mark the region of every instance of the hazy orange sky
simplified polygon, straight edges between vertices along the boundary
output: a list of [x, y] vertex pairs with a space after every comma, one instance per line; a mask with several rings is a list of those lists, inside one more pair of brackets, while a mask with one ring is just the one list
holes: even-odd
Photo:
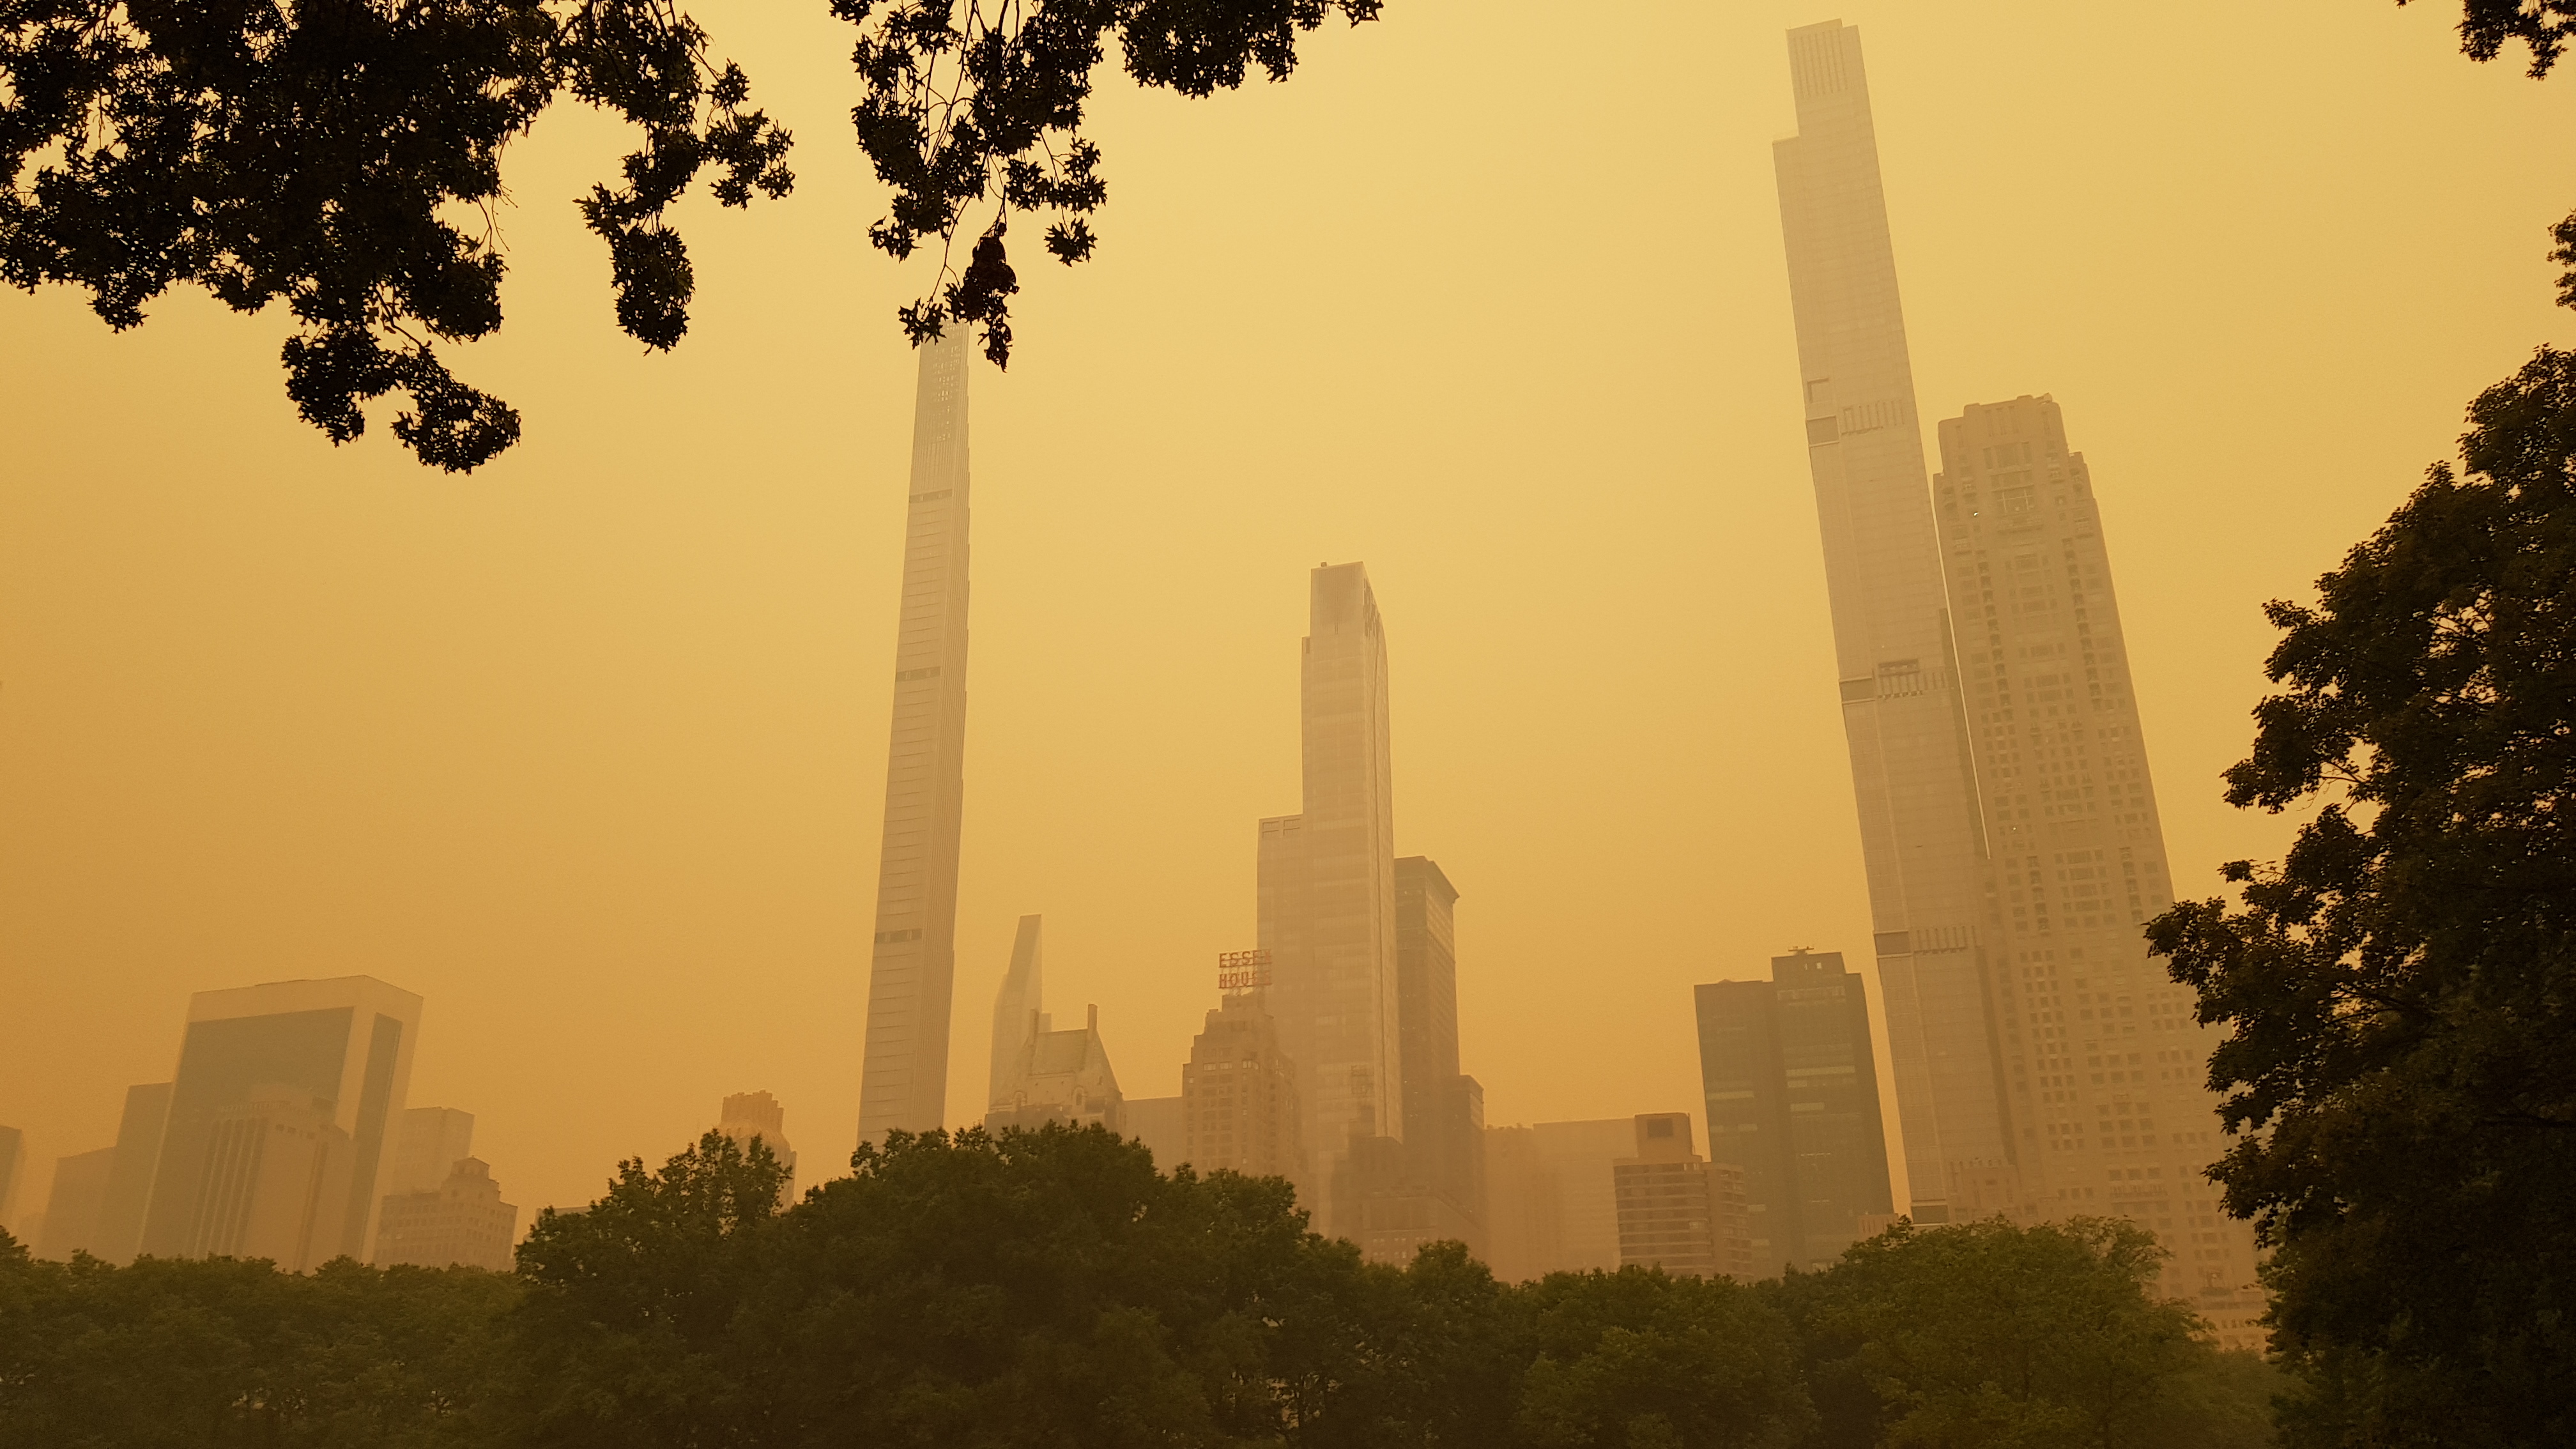
[[[2097, 481], [2176, 878], [2191, 891], [2225, 858], [2278, 852], [2289, 823], [2227, 810], [2215, 774], [2241, 754], [2270, 636], [2259, 602], [2301, 592], [2453, 446], [2467, 399], [2576, 327], [2555, 307], [2546, 228], [2576, 202], [2564, 87], [2456, 54], [2457, 4], [2323, 0], [2165, 5], [1648, 3], [1599, 24], [1524, 0], [1390, 0], [1383, 23], [1315, 38], [1293, 82], [1196, 103], [1108, 84], [1096, 111], [1111, 190], [1099, 260], [1071, 272], [1024, 260], [1014, 367], [975, 374], [974, 622], [952, 1119], [980, 1108], [985, 1020], [1018, 914], [1047, 916], [1050, 1002], [1063, 1021], [1092, 1001], [1129, 1096], [1172, 1093], [1220, 951], [1252, 944], [1254, 820], [1297, 808], [1297, 646], [1313, 564], [1366, 560], [1391, 636], [1398, 838], [1459, 885], [1462, 1053], [1497, 1123], [1699, 1109], [1689, 990], [1800, 944], [1866, 958], [1869, 929], [1835, 689], [1768, 144], [1792, 125], [1782, 30], [1838, 16], [1863, 26], [1925, 430], [1966, 403], [2051, 392]], [[688, 207], [700, 294], [685, 344], [651, 357], [612, 326], [605, 254], [570, 202], [627, 144], [608, 121], [564, 109], [510, 153], [508, 328], [453, 361], [525, 411], [526, 440], [470, 478], [424, 471], [378, 427], [340, 450], [293, 417], [275, 358], [288, 324], [175, 294], [119, 338], [68, 289], [0, 297], [0, 1121], [28, 1130], [39, 1209], [52, 1158], [110, 1142], [124, 1085], [168, 1078], [189, 992], [289, 977], [371, 973], [428, 999], [410, 1101], [477, 1113], [478, 1149], [522, 1208], [587, 1201], [620, 1156], [675, 1151], [733, 1090], [772, 1089], [809, 1165], [838, 1164], [854, 1134], [913, 371], [891, 313], [927, 281], [864, 247], [882, 200], [847, 133], [849, 32], [815, 3], [695, 7], [798, 139], [796, 195], [740, 214]]]

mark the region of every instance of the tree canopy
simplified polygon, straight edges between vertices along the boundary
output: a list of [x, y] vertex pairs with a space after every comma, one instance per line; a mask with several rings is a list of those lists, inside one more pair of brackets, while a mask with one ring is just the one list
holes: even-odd
[[[0, 279], [27, 291], [51, 282], [83, 287], [109, 327], [132, 328], [171, 286], [194, 285], [242, 313], [283, 302], [298, 327], [283, 348], [288, 394], [302, 416], [338, 444], [365, 432], [367, 402], [397, 392], [409, 399], [393, 430], [423, 462], [454, 472], [479, 467], [519, 438], [520, 414], [452, 373], [439, 350], [501, 328], [503, 151], [562, 96], [617, 114], [641, 132], [618, 174], [577, 200], [586, 225], [606, 243], [616, 324], [650, 349], [670, 349], [686, 333], [695, 280], [686, 245], [665, 214], [702, 176], [726, 207], [790, 193], [789, 134], [750, 103], [751, 80], [673, 0], [247, 0], [214, 6], [159, 0], [0, 0]], [[1085, 105], [1113, 41], [1134, 81], [1197, 97], [1294, 70], [1297, 37], [1337, 11], [1353, 22], [1375, 18], [1381, 0], [828, 0], [833, 13], [859, 27], [857, 137], [894, 198], [870, 240], [898, 259], [935, 238], [943, 259], [934, 294], [902, 309], [900, 322], [917, 342], [953, 322], [981, 326], [987, 355], [1006, 364], [1011, 346], [1007, 225], [1012, 212], [1048, 213], [1047, 250], [1070, 265], [1096, 246], [1087, 218], [1106, 200], [1098, 147], [1082, 133]], [[966, 225], [981, 227], [964, 267], [950, 266], [951, 246]]]
[[405, 1449], [802, 1449], [855, 1443], [969, 1449], [1396, 1449], [1849, 1449], [2042, 1440], [1960, 1437], [1962, 1423], [2067, 1429], [2054, 1443], [2121, 1449], [2236, 1449], [2276, 1384], [2261, 1364], [2216, 1350], [2182, 1308], [2150, 1300], [2152, 1246], [2136, 1230], [2102, 1225], [1901, 1229], [1824, 1272], [1756, 1286], [1630, 1268], [1501, 1285], [1457, 1243], [1429, 1245], [1401, 1271], [1310, 1233], [1285, 1181], [1155, 1169], [1145, 1148], [1099, 1130], [901, 1135], [857, 1155], [854, 1172], [781, 1207], [782, 1170], [765, 1150], [712, 1133], [656, 1170], [632, 1160], [588, 1209], [540, 1214], [512, 1274], [333, 1264], [302, 1278], [234, 1260], [40, 1263], [0, 1237], [0, 1449], [401, 1446]]
[[2342, 1386], [2332, 1398], [2373, 1425], [2411, 1424], [2409, 1443], [2550, 1444], [2576, 1439], [2576, 1329], [2565, 1313], [2576, 1284], [2576, 355], [2547, 349], [2473, 404], [2459, 474], [2440, 464], [2389, 522], [2319, 582], [2316, 603], [2266, 606], [2283, 635], [2267, 670], [2285, 689], [2261, 703], [2253, 752], [2227, 773], [2229, 801], [2241, 806], [2316, 808], [2283, 863], [2226, 865], [2244, 900], [2181, 903], [2149, 928], [2177, 979], [2198, 988], [2201, 1019], [2233, 1028], [2210, 1067], [2235, 1144], [2214, 1171], [2235, 1214], [2254, 1218], [2271, 1248], [2278, 1340]]

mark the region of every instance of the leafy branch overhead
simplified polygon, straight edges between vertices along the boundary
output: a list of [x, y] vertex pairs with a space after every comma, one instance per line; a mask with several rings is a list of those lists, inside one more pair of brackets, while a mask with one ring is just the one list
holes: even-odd
[[[916, 342], [942, 335], [946, 323], [982, 324], [985, 355], [1006, 367], [1012, 340], [1008, 298], [1019, 290], [1004, 242], [1012, 213], [1046, 213], [1045, 250], [1066, 266], [1090, 258], [1098, 239], [1087, 221], [1106, 198], [1098, 147], [1081, 132], [1096, 72], [1113, 37], [1130, 78], [1196, 98], [1239, 87], [1256, 68], [1276, 82], [1294, 70], [1297, 38], [1337, 11], [1352, 25], [1377, 18], [1382, 0], [961, 0], [831, 0], [835, 15], [866, 28], [852, 56], [866, 89], [852, 116], [863, 150], [895, 195], [889, 214], [869, 229], [872, 245], [902, 261], [935, 236], [943, 259], [934, 293], [899, 310], [907, 334]], [[991, 206], [962, 271], [951, 264], [957, 240]]]
[[157, 0], [0, 0], [0, 277], [25, 290], [53, 281], [87, 287], [98, 315], [119, 331], [142, 322], [145, 306], [177, 283], [197, 284], [239, 312], [283, 300], [301, 326], [284, 347], [289, 393], [302, 415], [338, 443], [364, 432], [362, 403], [398, 390], [411, 401], [394, 431], [425, 462], [458, 472], [487, 461], [519, 436], [518, 413], [450, 373], [437, 348], [495, 332], [504, 264], [490, 207], [504, 198], [499, 154], [562, 90], [621, 115], [644, 132], [617, 185], [597, 186], [581, 210], [611, 249], [619, 325], [650, 347], [669, 348], [685, 331], [692, 281], [686, 249], [661, 214], [705, 170], [724, 205], [789, 191], [788, 135], [746, 104], [749, 87], [739, 68], [709, 60], [704, 31], [666, 0], [260, 0], [213, 6]]

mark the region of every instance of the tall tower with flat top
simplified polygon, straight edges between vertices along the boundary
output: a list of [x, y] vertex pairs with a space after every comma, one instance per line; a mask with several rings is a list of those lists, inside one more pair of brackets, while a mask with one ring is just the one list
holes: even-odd
[[954, 981], [954, 933], [958, 882], [967, 663], [969, 470], [967, 378], [971, 344], [962, 331], [921, 345], [882, 842], [860, 1104], [860, 1138], [879, 1142], [891, 1129], [925, 1131], [944, 1126], [946, 1077]]
[[1798, 348], [1807, 447], [1822, 534], [1844, 722], [1851, 761], [1914, 1218], [1940, 1223], [2020, 1208], [2014, 1135], [1990, 1004], [1990, 967], [1984, 942], [1986, 845], [1934, 523], [1859, 35], [1837, 21], [1788, 32], [1799, 133], [1774, 145]]

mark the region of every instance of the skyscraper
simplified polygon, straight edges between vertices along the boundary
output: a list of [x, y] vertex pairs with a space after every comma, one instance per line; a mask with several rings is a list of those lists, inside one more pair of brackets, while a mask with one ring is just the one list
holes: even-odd
[[33, 1246], [38, 1257], [68, 1262], [75, 1252], [88, 1251], [96, 1255], [99, 1219], [115, 1157], [114, 1147], [59, 1158], [44, 1215], [42, 1236]]
[[953, 988], [967, 662], [969, 469], [967, 377], [971, 343], [962, 330], [920, 346], [893, 709], [860, 1107], [860, 1136], [874, 1142], [892, 1129], [929, 1130], [944, 1126], [946, 1072]]
[[107, 1187], [103, 1196], [93, 1254], [116, 1265], [130, 1262], [138, 1253], [169, 1114], [173, 1083], [131, 1085], [127, 1091]]
[[199, 993], [192, 998], [142, 1236], [141, 1252], [163, 1257], [270, 1257], [292, 1272], [344, 1255], [367, 1260], [394, 1126], [403, 1110], [422, 999], [366, 976], [283, 982]]
[[1455, 928], [1456, 890], [1434, 861], [1416, 856], [1394, 862], [1400, 1057], [1405, 1129], [1401, 1141], [1385, 1136], [1353, 1137], [1353, 1158], [1330, 1184], [1335, 1230], [1355, 1240], [1373, 1261], [1408, 1264], [1422, 1243], [1459, 1240], [1479, 1254], [1486, 1252], [1482, 1085], [1458, 1071]]
[[1860, 978], [1846, 971], [1841, 954], [1800, 951], [1772, 959], [1769, 980], [1701, 984], [1695, 991], [1711, 1160], [1742, 1168], [1749, 1246], [1761, 1275], [1775, 1274], [1785, 1262], [1807, 1270], [1830, 1262], [1861, 1236], [1861, 1218], [1891, 1213], [1891, 1192], [1869, 1016]]
[[1799, 133], [1774, 145], [1800, 362], [1808, 452], [1822, 530], [1842, 704], [1855, 788], [1914, 1217], [1929, 1224], [2019, 1208], [2001, 1053], [1988, 1013], [1989, 963], [1978, 929], [1985, 919], [1983, 835], [1936, 539], [1858, 31], [1833, 21], [1788, 32]]
[[2193, 996], [2147, 956], [2140, 925], [2172, 903], [2171, 885], [2097, 500], [2083, 456], [2069, 449], [2060, 408], [2051, 398], [1971, 406], [1938, 427], [1943, 470], [1934, 481], [1939, 532], [1966, 673], [1972, 736], [1995, 859], [1988, 928], [1998, 959], [1996, 1006], [2027, 1191], [2042, 1215], [2120, 1212], [2156, 1229], [2170, 1251], [2164, 1291], [2194, 1296], [2231, 1346], [2256, 1346], [2253, 1242], [2249, 1225], [2224, 1218], [2200, 1170], [2218, 1154], [2214, 1099], [2203, 1083], [2219, 1033], [2196, 1023]]
[[1480, 1083], [1461, 1072], [1457, 1004], [1456, 889], [1434, 860], [1414, 855], [1395, 861], [1398, 989], [1406, 1153], [1414, 1186], [1444, 1200], [1462, 1230], [1454, 1234], [1477, 1250], [1483, 1248], [1483, 1093]]
[[1329, 1184], [1348, 1162], [1354, 1138], [1401, 1138], [1405, 1130], [1397, 981], [1387, 653], [1384, 629], [1363, 564], [1317, 567], [1310, 576], [1310, 631], [1301, 648], [1301, 724], [1304, 807], [1300, 815], [1263, 820], [1260, 827], [1260, 945], [1272, 952], [1275, 986], [1269, 997], [1285, 1049], [1296, 1064], [1311, 1183]]
[[997, 994], [993, 1014], [987, 1109], [1004, 1100], [1021, 1051], [1034, 1035], [1051, 1029], [1051, 1020], [1043, 1010], [1042, 954], [1042, 916], [1026, 915], [1019, 919], [1010, 963]]

